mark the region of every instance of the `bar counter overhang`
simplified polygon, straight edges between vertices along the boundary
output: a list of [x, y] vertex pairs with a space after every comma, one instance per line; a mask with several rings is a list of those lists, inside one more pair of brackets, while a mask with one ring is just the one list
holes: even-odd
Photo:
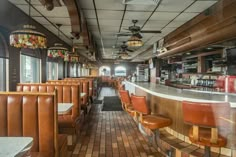
[[132, 93], [136, 95], [145, 96], [150, 107], [152, 114], [159, 114], [163, 115], [172, 119], [172, 125], [166, 128], [165, 130], [176, 137], [188, 143], [188, 134], [190, 126], [185, 124], [184, 124], [183, 120], [182, 101], [203, 102], [213, 103], [220, 102], [229, 102], [231, 107], [229, 115], [229, 119], [223, 119], [228, 123], [228, 127], [222, 128], [223, 132], [226, 132], [227, 143], [226, 148], [220, 148], [225, 150], [230, 153], [225, 153], [231, 156], [231, 151], [236, 149], [236, 94], [232, 94], [211, 92], [201, 91], [203, 92], [175, 88], [163, 85], [153, 83], [145, 82], [133, 82], [125, 81], [125, 89]]

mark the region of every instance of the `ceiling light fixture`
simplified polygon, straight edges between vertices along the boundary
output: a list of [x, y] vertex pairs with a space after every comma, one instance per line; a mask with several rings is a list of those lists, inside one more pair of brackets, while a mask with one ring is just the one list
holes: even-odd
[[134, 35], [133, 34], [130, 38], [129, 40], [128, 38], [127, 45], [130, 47], [139, 47], [143, 45], [143, 43], [141, 39]]
[[[65, 56], [68, 56], [68, 49], [64, 47], [63, 48], [63, 44], [57, 43], [56, 44], [55, 42], [54, 47], [50, 47], [48, 50], [48, 57], [55, 57], [53, 58], [58, 57], [65, 58]], [[58, 27], [58, 39], [60, 36], [60, 30], [61, 24], [56, 24]]]
[[35, 31], [36, 27], [30, 24], [31, 22], [31, 0], [29, 0], [29, 20], [28, 25], [24, 25], [23, 28], [24, 29], [18, 30], [11, 32], [10, 37], [10, 45], [15, 47], [18, 48], [26, 48], [33, 49], [42, 48], [46, 48], [47, 41], [46, 36], [42, 33]]

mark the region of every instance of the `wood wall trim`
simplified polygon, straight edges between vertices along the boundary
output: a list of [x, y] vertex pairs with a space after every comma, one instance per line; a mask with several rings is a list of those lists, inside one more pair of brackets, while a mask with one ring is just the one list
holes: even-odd
[[236, 9], [235, 11], [236, 5], [236, 1], [228, 0], [221, 0], [215, 5], [210, 8], [210, 15], [205, 15], [204, 12], [199, 15], [176, 30], [165, 37], [165, 46], [169, 46], [168, 51], [157, 56], [161, 58], [170, 56], [179, 53], [187, 52], [188, 51], [209, 45], [233, 39], [236, 37]]
[[82, 21], [79, 8], [78, 7], [77, 2], [74, 0], [63, 0], [64, 4], [65, 2], [66, 7], [67, 7], [71, 22], [71, 26], [72, 26], [71, 30], [72, 30], [71, 34], [77, 39], [79, 39], [80, 35], [80, 34], [82, 31], [82, 24], [81, 20]]

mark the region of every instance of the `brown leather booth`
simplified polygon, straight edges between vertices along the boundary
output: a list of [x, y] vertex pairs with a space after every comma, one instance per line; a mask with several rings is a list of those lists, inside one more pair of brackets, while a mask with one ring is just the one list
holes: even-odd
[[[80, 90], [79, 85], [74, 85], [54, 84], [42, 84], [21, 83], [17, 84], [17, 91], [32, 92], [44, 92], [48, 93], [49, 92], [53, 92], [56, 88], [58, 92], [57, 101], [59, 103], [73, 103], [73, 107], [71, 112], [62, 115], [58, 115], [58, 119], [59, 131], [61, 133], [65, 133], [69, 135], [70, 140], [68, 139], [68, 143], [69, 149], [73, 149], [75, 143], [79, 132], [84, 120], [83, 112], [81, 112], [80, 99], [78, 99], [80, 96]], [[73, 137], [73, 140], [71, 140], [71, 136]]]
[[33, 145], [31, 149], [31, 156], [44, 157], [56, 157], [60, 156], [63, 157], [67, 155], [66, 135], [58, 135], [57, 105], [57, 99], [55, 99], [55, 93], [45, 93], [11, 92], [0, 92], [0, 136], [11, 136], [20, 137], [24, 136], [33, 138]]
[[76, 84], [81, 85], [81, 92], [86, 93], [86, 95], [85, 96], [81, 98], [81, 108], [84, 112], [84, 113], [88, 114], [91, 108], [91, 104], [89, 102], [89, 81], [87, 79], [83, 79], [73, 78], [75, 79], [61, 80], [51, 80], [47, 81], [47, 83], [54, 84]]

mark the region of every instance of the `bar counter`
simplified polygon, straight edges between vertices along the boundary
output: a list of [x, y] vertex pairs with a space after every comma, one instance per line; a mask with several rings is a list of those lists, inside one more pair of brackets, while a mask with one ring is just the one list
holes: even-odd
[[127, 88], [130, 89], [132, 89], [132, 85], [134, 87], [136, 87], [146, 92], [159, 97], [175, 100], [180, 101], [187, 100], [185, 101], [202, 102], [229, 102], [231, 106], [236, 108], [236, 92], [235, 94], [229, 93], [223, 93], [217, 92], [203, 91], [187, 89], [180, 89], [168, 86], [153, 83], [145, 82], [132, 82], [126, 81], [125, 83]]
[[235, 152], [236, 148], [236, 94], [219, 93], [213, 92], [199, 91], [180, 89], [163, 85], [156, 84], [147, 82], [133, 82], [125, 81], [125, 89], [132, 93], [136, 95], [142, 96], [146, 96], [147, 103], [150, 105], [151, 113], [154, 114], [159, 114], [168, 117], [172, 120], [172, 125], [164, 129], [174, 136], [186, 142], [190, 142], [188, 139], [188, 134], [190, 125], [184, 124], [183, 119], [182, 102], [183, 100], [197, 102], [230, 102], [231, 108], [228, 119], [226, 119], [228, 126], [220, 128], [224, 135], [227, 139], [227, 146], [217, 151], [222, 151], [226, 152], [225, 155], [230, 156], [232, 152]]

